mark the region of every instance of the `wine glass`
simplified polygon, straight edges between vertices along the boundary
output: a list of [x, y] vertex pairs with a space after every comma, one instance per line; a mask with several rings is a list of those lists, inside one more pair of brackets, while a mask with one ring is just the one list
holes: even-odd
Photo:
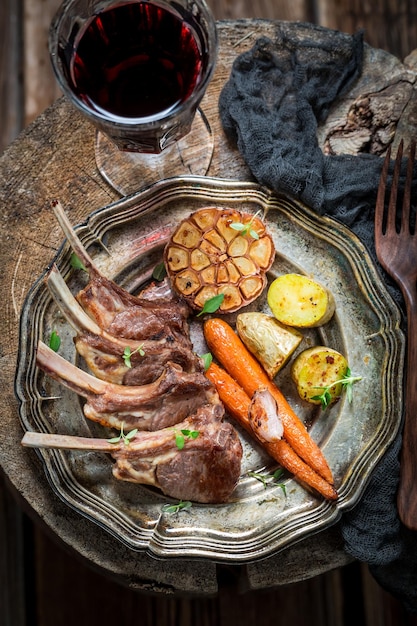
[[212, 157], [214, 142], [209, 124], [199, 105], [214, 71], [218, 46], [215, 20], [204, 0], [64, 0], [51, 24], [49, 38], [49, 49], [55, 74], [64, 94], [96, 127], [95, 155], [98, 168], [105, 179], [124, 196], [146, 185], [165, 178], [186, 174], [205, 175]]

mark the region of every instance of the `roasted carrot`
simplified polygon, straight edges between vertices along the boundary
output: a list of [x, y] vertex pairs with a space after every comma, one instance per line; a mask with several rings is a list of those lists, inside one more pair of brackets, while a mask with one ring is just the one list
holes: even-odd
[[257, 437], [250, 424], [249, 415], [251, 404], [251, 399], [238, 383], [223, 369], [215, 363], [211, 363], [205, 374], [216, 388], [219, 396], [231, 417], [235, 419], [251, 435], [258, 440], [272, 458], [294, 475], [296, 479], [308, 485], [329, 500], [337, 500], [337, 493], [332, 485], [330, 484], [305, 463], [283, 439], [269, 443], [261, 440]]
[[204, 323], [204, 335], [209, 348], [213, 355], [230, 375], [243, 389], [250, 398], [260, 388], [268, 388], [277, 402], [279, 414], [284, 427], [284, 438], [302, 460], [329, 483], [333, 485], [333, 477], [327, 461], [320, 449], [310, 436], [301, 420], [295, 413], [282, 393], [270, 379], [260, 364], [248, 350], [230, 325], [221, 318], [211, 318]]
[[239, 384], [223, 369], [212, 361], [205, 373], [207, 377], [215, 386], [221, 400], [231, 416], [237, 420], [251, 435], [252, 433], [249, 418], [249, 412], [251, 399]]
[[334, 487], [323, 478], [301, 459], [288, 444], [285, 440], [282, 439], [271, 444], [266, 444], [266, 451], [285, 468], [293, 474], [296, 479], [308, 485], [313, 488], [319, 493], [329, 500], [336, 500], [338, 495]]

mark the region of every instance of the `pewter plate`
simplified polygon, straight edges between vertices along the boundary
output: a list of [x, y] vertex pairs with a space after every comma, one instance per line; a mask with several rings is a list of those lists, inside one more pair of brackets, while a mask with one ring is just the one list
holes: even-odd
[[[271, 555], [335, 523], [344, 512], [360, 500], [375, 465], [398, 432], [402, 407], [402, 372], [404, 344], [399, 311], [389, 295], [364, 247], [350, 231], [331, 219], [320, 217], [294, 200], [277, 197], [259, 185], [208, 178], [186, 177], [164, 181], [95, 212], [76, 231], [101, 272], [134, 293], [148, 281], [155, 265], [161, 262], [163, 247], [174, 226], [192, 211], [208, 206], [229, 207], [250, 212], [265, 211], [267, 226], [273, 237], [277, 253], [268, 280], [288, 271], [303, 273], [323, 283], [333, 292], [337, 310], [331, 322], [317, 330], [305, 332], [299, 351], [317, 343], [330, 346], [346, 354], [353, 374], [364, 377], [355, 386], [352, 404], [345, 398], [325, 412], [299, 401], [287, 367], [275, 379], [324, 452], [334, 473], [339, 499], [330, 503], [299, 485], [290, 475], [284, 477], [286, 495], [279, 485], [266, 487], [249, 472], [269, 473], [276, 467], [260, 448], [239, 431], [244, 449], [241, 479], [229, 503], [215, 506], [195, 504], [187, 511], [173, 514], [162, 511], [169, 498], [152, 488], [116, 480], [111, 473], [112, 460], [108, 455], [84, 451], [38, 450], [53, 491], [71, 508], [97, 523], [133, 550], [144, 551], [158, 557], [195, 557], [230, 562], [246, 562]], [[55, 304], [41, 276], [29, 292], [22, 312], [19, 357], [16, 375], [16, 391], [20, 406], [20, 419], [24, 430], [88, 436], [106, 436], [103, 428], [85, 420], [78, 396], [46, 376], [35, 366], [37, 340], [48, 341], [53, 329], [62, 337], [61, 355], [82, 367], [73, 345], [73, 332]], [[83, 273], [70, 268], [70, 248], [65, 241], [54, 259], [74, 293], [83, 285]], [[201, 318], [190, 321], [195, 352], [207, 352], [201, 332]], [[268, 312], [265, 293], [251, 308]]]

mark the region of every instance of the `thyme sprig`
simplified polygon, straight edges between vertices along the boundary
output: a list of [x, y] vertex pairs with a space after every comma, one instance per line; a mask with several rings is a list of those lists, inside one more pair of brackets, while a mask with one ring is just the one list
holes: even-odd
[[129, 346], [124, 347], [124, 351], [122, 357], [127, 368], [132, 368], [131, 358], [135, 353], [139, 353], [141, 357], [145, 356], [145, 352], [143, 348], [143, 343], [136, 348], [133, 352]]
[[172, 513], [177, 513], [181, 511], [188, 511], [192, 506], [192, 502], [188, 501], [184, 501], [180, 500], [178, 503], [174, 504], [167, 504], [163, 505], [162, 509], [165, 513], [174, 514]]
[[269, 486], [279, 486], [282, 490], [285, 496], [286, 494], [286, 485], [280, 481], [284, 473], [283, 469], [279, 468], [272, 474], [271, 473], [263, 474], [259, 472], [251, 472], [253, 471], [248, 472], [248, 476], [249, 476], [263, 483], [265, 490]]
[[127, 433], [124, 433], [123, 423], [122, 423], [120, 432], [118, 436], [111, 438], [107, 440], [109, 443], [116, 444], [118, 444], [122, 439], [127, 446], [137, 433], [138, 429], [137, 428], [133, 429]]
[[183, 429], [179, 432], [175, 431], [175, 439], [176, 445], [179, 450], [181, 450], [184, 448], [185, 442], [188, 439], [195, 439], [200, 435], [199, 431], [195, 431], [186, 429]]
[[259, 234], [252, 227], [255, 219], [261, 212], [259, 209], [252, 217], [248, 223], [244, 224], [240, 222], [232, 222], [230, 225], [231, 228], [240, 232], [242, 236], [249, 235], [254, 239], [259, 240]]
[[324, 387], [314, 387], [315, 389], [319, 389], [323, 392], [312, 397], [311, 399], [320, 401], [323, 410], [327, 408], [330, 404], [332, 400], [332, 395], [330, 390], [337, 385], [342, 385], [342, 393], [345, 392], [349, 403], [351, 403], [353, 398], [353, 385], [361, 380], [362, 380], [362, 376], [352, 376], [351, 370], [348, 368], [345, 374], [341, 379], [337, 380], [329, 385]]

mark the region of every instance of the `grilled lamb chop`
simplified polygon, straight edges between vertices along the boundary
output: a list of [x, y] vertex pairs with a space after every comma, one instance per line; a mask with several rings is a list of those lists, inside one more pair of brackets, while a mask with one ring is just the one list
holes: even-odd
[[173, 299], [168, 303], [160, 303], [134, 296], [135, 300], [125, 299], [127, 292], [111, 281], [101, 277], [91, 280], [86, 287], [77, 294], [77, 299], [85, 311], [103, 328], [111, 334], [121, 337], [139, 340], [148, 339], [159, 339], [167, 336], [173, 336], [180, 340], [189, 333], [188, 326], [184, 313], [185, 309], [184, 305]]
[[[24, 435], [22, 442], [23, 446], [92, 450], [110, 453], [115, 461], [112, 470], [115, 477], [121, 480], [155, 486], [173, 498], [203, 503], [221, 503], [229, 499], [239, 479], [242, 454], [242, 447], [236, 432], [231, 425], [221, 420], [221, 408], [218, 404], [200, 408], [196, 414], [180, 423], [175, 430], [168, 428], [154, 432], [139, 432], [126, 444], [123, 439], [114, 445], [107, 440], [28, 432]], [[178, 450], [175, 433], [184, 430], [198, 433], [197, 438], [187, 438], [182, 449]]]
[[72, 227], [60, 203], [55, 201], [53, 208], [58, 221], [74, 252], [83, 263], [89, 274], [89, 282], [84, 289], [79, 292], [76, 297], [86, 313], [96, 321], [99, 326], [115, 336], [136, 339], [160, 339], [168, 334], [181, 337], [188, 336], [188, 325], [187, 321], [190, 311], [187, 305], [179, 300], [170, 290], [167, 282], [164, 286], [157, 285], [149, 287], [141, 298], [134, 296], [112, 281], [100, 274]]
[[[100, 274], [72, 228], [60, 204], [55, 202], [54, 211], [73, 250], [83, 263], [89, 274], [88, 285], [74, 298], [57, 269], [53, 267], [47, 278], [47, 285], [62, 312], [77, 332], [75, 343], [78, 352], [84, 357], [94, 376], [66, 361], [40, 341], [37, 352], [37, 364], [46, 373], [86, 399], [83, 410], [87, 418], [123, 432], [136, 428], [140, 430], [127, 445], [124, 438], [116, 445], [107, 441], [78, 438], [61, 439], [59, 435], [38, 435], [35, 444], [30, 433], [25, 434], [24, 445], [85, 448], [110, 452], [115, 460], [113, 472], [117, 478], [157, 486], [166, 494], [175, 498], [206, 502], [223, 502], [229, 498], [239, 478], [242, 453], [242, 447], [235, 429], [223, 420], [224, 408], [214, 387], [204, 374], [201, 360], [193, 352], [188, 325], [189, 308], [174, 296], [167, 281], [148, 287], [137, 298]], [[197, 438], [188, 438], [183, 449], [178, 449], [175, 434], [184, 430], [198, 432]], [[132, 368], [126, 366], [122, 355], [126, 347], [130, 347]], [[140, 347], [144, 355], [135, 351]]]
[[142, 385], [151, 383], [159, 378], [171, 363], [178, 364], [185, 373], [203, 372], [201, 361], [192, 351], [182, 346], [177, 342], [144, 340], [141, 344], [141, 351], [132, 351], [130, 358], [132, 366], [128, 367], [124, 362], [120, 348], [115, 342], [110, 342], [99, 336], [85, 333], [74, 338], [77, 351], [84, 359], [91, 372], [97, 377], [112, 383], [123, 385]]
[[[201, 359], [193, 352], [191, 340], [186, 335], [180, 336], [166, 335], [162, 339], [141, 341], [116, 337], [104, 330], [92, 319], [85, 312], [71, 292], [56, 266], [53, 265], [46, 278], [46, 284], [61, 312], [76, 331], [77, 335], [74, 340], [77, 351], [84, 359], [91, 372], [99, 378], [116, 384], [139, 385], [146, 384], [154, 381], [162, 374], [169, 361], [179, 364], [185, 372], [203, 371], [203, 365]], [[126, 347], [130, 348], [131, 354], [131, 367], [127, 367], [122, 355]], [[166, 292], [166, 287], [159, 286], [160, 290]]]
[[39, 341], [37, 353], [37, 364], [46, 373], [86, 399], [83, 409], [85, 417], [108, 427], [148, 430], [156, 430], [176, 424], [195, 412], [200, 407], [206, 404], [220, 404], [217, 392], [202, 372], [185, 373], [177, 364], [169, 363], [161, 375], [155, 382], [138, 386], [118, 385], [101, 380], [87, 373], [68, 362], [43, 343]]

